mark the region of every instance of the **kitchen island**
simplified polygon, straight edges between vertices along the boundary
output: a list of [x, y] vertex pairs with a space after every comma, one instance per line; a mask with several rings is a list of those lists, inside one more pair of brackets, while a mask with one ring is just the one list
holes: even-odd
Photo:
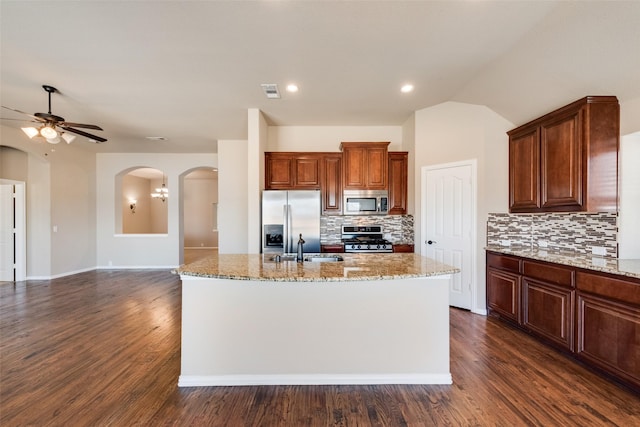
[[182, 347], [179, 386], [213, 386], [273, 384], [452, 384], [449, 363], [449, 287], [451, 274], [458, 273], [457, 269], [418, 254], [341, 254], [342, 262], [297, 262], [293, 260], [273, 261], [273, 255], [215, 255], [177, 269], [182, 281]]

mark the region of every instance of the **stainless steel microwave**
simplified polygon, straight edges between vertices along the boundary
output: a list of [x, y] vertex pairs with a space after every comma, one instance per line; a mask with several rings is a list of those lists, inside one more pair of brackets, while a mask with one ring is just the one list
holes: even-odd
[[388, 212], [388, 191], [384, 190], [343, 190], [343, 215], [386, 215]]

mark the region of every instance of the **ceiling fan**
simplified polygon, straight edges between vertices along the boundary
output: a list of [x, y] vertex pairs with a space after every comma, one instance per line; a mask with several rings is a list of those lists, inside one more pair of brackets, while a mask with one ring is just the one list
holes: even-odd
[[4, 106], [1, 107], [9, 110], [31, 117], [33, 122], [40, 123], [39, 127], [25, 127], [21, 128], [30, 139], [37, 136], [44, 137], [49, 143], [56, 144], [63, 138], [68, 144], [75, 139], [75, 135], [70, 135], [69, 133], [80, 135], [88, 138], [93, 142], [98, 143], [108, 141], [106, 139], [75, 128], [82, 128], [102, 131], [103, 129], [96, 125], [67, 122], [63, 117], [52, 114], [51, 109], [51, 93], [59, 93], [56, 88], [48, 85], [42, 85], [43, 89], [48, 93], [49, 108], [47, 113], [35, 113], [32, 115], [16, 109]]

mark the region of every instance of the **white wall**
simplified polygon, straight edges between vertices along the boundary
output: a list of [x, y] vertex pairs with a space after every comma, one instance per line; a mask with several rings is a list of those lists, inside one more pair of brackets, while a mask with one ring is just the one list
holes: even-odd
[[435, 165], [473, 159], [477, 160], [477, 199], [476, 268], [474, 280], [476, 284], [474, 305], [471, 310], [484, 313], [486, 309], [485, 261], [486, 223], [489, 212], [508, 212], [508, 139], [506, 132], [515, 126], [485, 106], [448, 102], [432, 107], [415, 112], [415, 166], [414, 183], [416, 252], [421, 252], [421, 200], [423, 192], [421, 185], [421, 167], [431, 165]]
[[415, 182], [413, 178], [416, 173], [415, 148], [415, 114], [412, 114], [405, 122], [402, 127], [402, 142], [400, 151], [407, 151], [408, 153], [407, 193], [408, 197], [407, 210], [407, 214], [415, 214]]
[[218, 175], [218, 228], [219, 232], [218, 253], [223, 254], [237, 254], [248, 253], [248, 199], [247, 195], [248, 181], [248, 174], [245, 168], [248, 156], [248, 142], [244, 140], [218, 140], [218, 156], [219, 160]]
[[246, 189], [248, 216], [247, 217], [247, 249], [246, 253], [260, 253], [261, 249], [261, 193], [264, 187], [264, 155], [267, 137], [267, 124], [265, 118], [260, 109], [248, 109], [248, 134], [246, 163], [247, 171], [247, 185]]
[[340, 152], [340, 142], [351, 141], [373, 142], [378, 141], [390, 141], [389, 151], [403, 151], [402, 144], [402, 126], [268, 126], [268, 136], [265, 151], [291, 151]]
[[[218, 168], [218, 155], [211, 153], [171, 154], [137, 153], [101, 153], [96, 155], [96, 164], [97, 178], [96, 193], [101, 195], [97, 199], [97, 268], [120, 267], [156, 267], [161, 268], [174, 267], [180, 264], [182, 243], [179, 217], [182, 200], [179, 183], [180, 175], [189, 170], [200, 167]], [[116, 176], [125, 170], [138, 167], [149, 167], [164, 171], [167, 176], [167, 187], [170, 193], [167, 202], [167, 220], [168, 228], [166, 234], [156, 234], [136, 235], [116, 234], [117, 217], [120, 213], [120, 186]]]
[[640, 98], [635, 98], [637, 99], [628, 100], [624, 102], [620, 102], [620, 134], [623, 136], [632, 134], [640, 131]]
[[640, 212], [640, 167], [640, 132], [621, 137], [620, 160], [620, 173], [622, 177], [620, 181], [620, 200], [618, 224], [619, 232], [618, 236], [619, 248], [619, 258], [624, 259], [640, 259], [640, 218], [638, 213]]
[[[27, 153], [26, 171], [27, 227], [27, 278], [31, 280], [52, 278], [95, 268], [96, 241], [95, 180], [95, 159], [92, 153], [83, 149], [80, 141], [70, 145], [64, 144], [53, 145], [30, 140], [18, 129], [0, 126], [0, 138], [1, 144]], [[58, 231], [53, 231], [54, 225]]]

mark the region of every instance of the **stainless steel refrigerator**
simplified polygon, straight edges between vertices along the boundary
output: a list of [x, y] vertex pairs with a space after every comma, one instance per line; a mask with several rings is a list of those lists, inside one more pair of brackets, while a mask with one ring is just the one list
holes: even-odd
[[304, 253], [320, 253], [320, 190], [292, 190], [288, 191], [274, 190], [264, 190], [262, 196], [262, 243], [263, 253], [296, 253], [300, 233], [304, 242]]

